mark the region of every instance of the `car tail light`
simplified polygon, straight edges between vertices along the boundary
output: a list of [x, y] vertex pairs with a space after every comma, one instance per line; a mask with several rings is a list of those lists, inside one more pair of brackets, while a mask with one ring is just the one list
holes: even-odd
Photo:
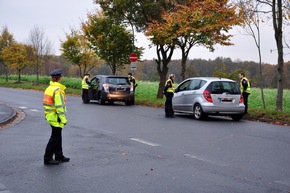
[[109, 92], [109, 85], [107, 84], [103, 84], [103, 87], [105, 92]]
[[213, 102], [210, 91], [206, 90], [204, 90], [203, 95], [204, 97], [207, 101], [212, 103]]
[[241, 94], [240, 97], [239, 103], [243, 103], [243, 96]]
[[134, 86], [132, 85], [130, 85], [130, 92], [133, 92], [134, 90]]

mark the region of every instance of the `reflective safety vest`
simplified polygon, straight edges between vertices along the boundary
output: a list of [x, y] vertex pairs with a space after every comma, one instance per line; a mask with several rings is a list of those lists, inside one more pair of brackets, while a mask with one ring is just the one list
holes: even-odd
[[89, 85], [86, 83], [86, 79], [90, 77], [86, 75], [86, 77], [85, 75], [83, 79], [82, 80], [82, 89], [89, 89]]
[[167, 82], [171, 82], [172, 87], [168, 87], [167, 92], [172, 92], [173, 94], [175, 90], [175, 86], [172, 80], [170, 79], [168, 79], [165, 84], [165, 86], [169, 83]]
[[59, 127], [63, 128], [66, 123], [67, 123], [66, 114], [66, 105], [65, 107], [66, 101], [65, 92], [63, 91], [67, 88], [65, 86], [58, 82], [54, 82], [50, 81], [50, 85], [45, 89], [43, 101], [44, 112], [47, 122], [51, 125], [55, 127]]
[[[136, 80], [134, 76], [131, 76], [129, 79], [129, 80], [132, 86], [133, 85], [135, 88], [136, 84]], [[135, 81], [134, 82], [134, 80], [135, 80]]]
[[247, 89], [244, 91], [247, 93], [251, 93], [250, 83], [248, 79], [245, 77], [243, 77], [240, 81], [240, 89], [242, 93], [244, 90], [243, 83], [242, 85], [243, 80], [246, 80], [248, 85], [247, 84]]

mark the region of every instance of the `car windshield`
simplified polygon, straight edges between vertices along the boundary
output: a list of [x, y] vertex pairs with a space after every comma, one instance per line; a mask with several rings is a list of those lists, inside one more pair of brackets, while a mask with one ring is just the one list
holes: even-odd
[[225, 93], [232, 94], [240, 94], [240, 91], [237, 84], [235, 82], [223, 81], [215, 81], [217, 82], [212, 82], [208, 87], [207, 89], [213, 94], [221, 94]]
[[107, 80], [107, 81], [109, 84], [118, 85], [126, 85], [130, 84], [127, 78], [123, 77], [125, 78], [119, 77], [109, 77]]

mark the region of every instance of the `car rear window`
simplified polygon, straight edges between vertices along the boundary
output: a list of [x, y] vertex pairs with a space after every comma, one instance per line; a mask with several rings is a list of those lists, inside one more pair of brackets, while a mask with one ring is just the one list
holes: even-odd
[[233, 94], [240, 94], [240, 90], [238, 86], [235, 82], [223, 81], [217, 81], [210, 83], [207, 88], [212, 94], [220, 94], [224, 93]]
[[130, 84], [128, 78], [118, 77], [108, 77], [107, 79], [107, 83], [115, 85], [128, 85]]

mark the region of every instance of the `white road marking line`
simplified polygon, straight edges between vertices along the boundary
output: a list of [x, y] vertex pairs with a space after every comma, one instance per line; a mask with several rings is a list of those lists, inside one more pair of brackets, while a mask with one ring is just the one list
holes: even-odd
[[36, 109], [32, 109], [29, 111], [38, 112], [40, 111]]
[[22, 109], [27, 109], [27, 107], [22, 106], [18, 107]]
[[155, 146], [160, 146], [160, 144], [158, 144], [150, 142], [137, 138], [130, 138], [131, 140], [145, 144], [150, 146], [157, 147]]
[[216, 165], [224, 167], [228, 165], [222, 164], [220, 164], [210, 160], [196, 156], [189, 154], [184, 154], [185, 157], [189, 157], [200, 161], [206, 162], [210, 164]]
[[275, 181], [275, 183], [276, 183], [288, 186], [290, 187], [290, 181], [288, 182], [279, 181]]

